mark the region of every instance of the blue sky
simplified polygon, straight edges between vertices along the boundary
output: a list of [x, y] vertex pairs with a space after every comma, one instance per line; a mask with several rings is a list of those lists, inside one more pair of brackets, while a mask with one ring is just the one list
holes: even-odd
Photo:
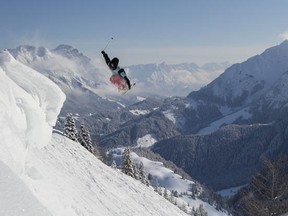
[[0, 13], [0, 49], [7, 48], [13, 48], [23, 44], [28, 44], [53, 48], [60, 44], [68, 44], [77, 48], [82, 52], [92, 58], [100, 57], [99, 53], [103, 49], [110, 38], [115, 37], [106, 51], [112, 55], [118, 56], [124, 64], [153, 63], [160, 63], [164, 61], [168, 63], [194, 62], [200, 64], [211, 62], [229, 61], [232, 63], [241, 62], [254, 55], [261, 53], [267, 48], [281, 43], [288, 30], [288, 0], [282, 0], [154, 0], [113, 0], [107, 1], [97, 0], [10, 0], [1, 2]]

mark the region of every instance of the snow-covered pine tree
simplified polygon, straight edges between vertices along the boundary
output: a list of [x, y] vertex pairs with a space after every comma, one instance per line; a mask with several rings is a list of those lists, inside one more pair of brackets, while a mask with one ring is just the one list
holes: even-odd
[[193, 216], [208, 216], [208, 214], [205, 210], [203, 206], [203, 204], [200, 204], [199, 208], [194, 209], [196, 208], [193, 206], [191, 214]]
[[139, 173], [139, 179], [142, 183], [147, 185], [148, 186], [149, 186], [149, 182], [146, 177], [145, 173], [144, 166], [143, 162], [141, 160], [139, 167], [139, 171], [138, 169]]
[[181, 207], [179, 207], [180, 209], [186, 213], [188, 213], [187, 206], [188, 205], [184, 202], [183, 202]]
[[162, 196], [163, 196], [163, 192], [161, 187], [159, 187], [158, 194]]
[[94, 140], [93, 145], [93, 153], [99, 160], [103, 161], [104, 159], [99, 149], [99, 145], [97, 141], [96, 143]]
[[154, 191], [158, 193], [159, 193], [159, 185], [158, 180], [159, 179], [155, 178], [154, 183]]
[[163, 195], [165, 199], [167, 199], [168, 201], [169, 197], [168, 192], [166, 188], [164, 190], [164, 195]]
[[172, 203], [174, 204], [175, 202], [175, 196], [174, 198], [173, 193], [170, 193], [168, 200]]
[[78, 138], [81, 145], [85, 147], [86, 149], [92, 153], [94, 152], [94, 148], [92, 144], [92, 140], [91, 139], [90, 134], [87, 128], [84, 124], [85, 123], [81, 123], [80, 127], [79, 138]]
[[196, 198], [197, 193], [198, 195], [198, 188], [196, 184], [197, 183], [191, 183], [189, 186], [188, 191], [191, 192], [191, 198], [195, 200]]
[[80, 129], [78, 139], [79, 143], [88, 150], [88, 146], [85, 140], [86, 138], [87, 140], [87, 131], [85, 125], [82, 123], [81, 122]]
[[151, 173], [149, 173], [147, 178], [148, 180], [148, 184], [151, 185], [153, 179], [153, 175], [152, 177]]
[[64, 135], [70, 139], [77, 142], [78, 133], [76, 127], [75, 121], [72, 114], [70, 113], [68, 113], [65, 120], [64, 131]]
[[117, 166], [115, 161], [114, 159], [111, 165], [111, 168], [116, 169], [117, 169]]
[[208, 214], [204, 208], [203, 204], [200, 204], [199, 209], [200, 216], [208, 216]]
[[132, 164], [134, 172], [134, 177], [136, 180], [140, 180], [139, 175], [139, 170], [137, 164], [136, 165], [133, 161]]
[[134, 178], [135, 176], [134, 174], [135, 172], [133, 168], [133, 163], [130, 156], [130, 149], [128, 146], [126, 149], [125, 147], [124, 153], [122, 157], [122, 172]]

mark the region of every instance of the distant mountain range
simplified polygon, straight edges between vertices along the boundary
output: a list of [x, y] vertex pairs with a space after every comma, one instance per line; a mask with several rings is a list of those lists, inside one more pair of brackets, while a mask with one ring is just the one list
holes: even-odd
[[168, 97], [173, 96], [187, 96], [191, 91], [196, 90], [213, 80], [225, 71], [224, 70], [230, 66], [229, 62], [219, 63], [212, 63], [206, 64], [201, 67], [194, 63], [189, 63], [175, 64], [169, 65], [164, 62], [160, 64], [155, 64], [135, 65], [127, 67], [128, 72], [132, 79], [136, 81], [141, 87], [142, 95], [145, 93], [151, 93], [151, 91], [156, 92], [160, 95]]
[[[122, 146], [149, 146], [155, 151], [182, 168], [193, 177], [217, 189], [245, 184], [258, 168], [261, 160], [266, 157], [276, 157], [283, 152], [287, 152], [286, 140], [288, 91], [288, 40], [278, 45], [268, 49], [261, 54], [253, 57], [242, 63], [232, 65], [226, 64], [210, 64], [200, 67], [192, 63], [173, 65], [162, 64], [136, 65], [125, 68], [131, 79], [137, 82], [136, 88], [123, 97], [119, 98], [112, 94], [108, 95], [99, 93], [113, 92], [117, 93], [113, 87], [107, 83], [109, 72], [104, 62], [98, 62], [97, 67], [93, 62], [71, 46], [62, 45], [53, 50], [23, 46], [10, 51], [16, 59], [40, 71], [52, 79], [64, 90], [68, 98], [62, 112], [80, 112], [80, 119], [90, 125], [93, 136], [98, 138], [102, 147], [110, 148]], [[205, 82], [203, 77], [209, 77]], [[218, 77], [212, 81], [213, 76]], [[199, 89], [201, 82], [203, 87]]]
[[116, 88], [109, 83], [110, 72], [103, 59], [98, 59], [92, 60], [74, 47], [67, 45], [60, 45], [54, 49], [50, 49], [43, 47], [39, 47], [23, 45], [9, 51], [17, 60], [42, 73], [51, 79], [60, 86], [67, 96], [66, 102], [62, 111], [62, 115], [68, 112], [80, 113], [82, 115], [119, 107], [118, 101], [122, 104], [130, 104], [138, 101], [138, 97], [159, 96], [163, 97], [180, 95], [185, 96], [194, 90], [210, 82], [228, 67], [230, 63], [223, 63], [219, 64], [213, 63], [200, 67], [193, 63], [189, 63], [174, 65], [169, 65], [164, 63], [160, 64], [136, 65], [125, 67], [131, 81], [137, 83], [136, 87], [124, 97], [119, 95]]
[[286, 138], [288, 93], [287, 75], [288, 71], [288, 40], [279, 45], [268, 49], [260, 55], [255, 56], [240, 64], [233, 65], [211, 83], [197, 91], [193, 91], [186, 97], [178, 97], [166, 98], [160, 106], [155, 107], [151, 106], [150, 109], [137, 107], [146, 115], [141, 115], [134, 119], [126, 122], [116, 131], [101, 138], [101, 144], [105, 146], [126, 145], [137, 145], [138, 140], [150, 134], [156, 142], [152, 149], [167, 159], [171, 160], [195, 178], [210, 185], [217, 189], [244, 184], [258, 168], [262, 159], [266, 157], [276, 157], [283, 153], [287, 152]]

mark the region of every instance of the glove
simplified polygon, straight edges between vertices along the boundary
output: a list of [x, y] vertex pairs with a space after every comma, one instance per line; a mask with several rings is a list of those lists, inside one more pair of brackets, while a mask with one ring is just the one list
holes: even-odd
[[100, 52], [104, 55], [105, 54], [106, 54], [104, 50]]

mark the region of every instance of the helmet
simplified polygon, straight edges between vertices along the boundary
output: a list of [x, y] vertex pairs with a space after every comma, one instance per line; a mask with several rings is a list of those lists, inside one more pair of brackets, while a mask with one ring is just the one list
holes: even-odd
[[115, 70], [117, 68], [119, 61], [119, 59], [118, 58], [114, 58], [110, 61], [109, 66], [109, 67], [111, 70]]

